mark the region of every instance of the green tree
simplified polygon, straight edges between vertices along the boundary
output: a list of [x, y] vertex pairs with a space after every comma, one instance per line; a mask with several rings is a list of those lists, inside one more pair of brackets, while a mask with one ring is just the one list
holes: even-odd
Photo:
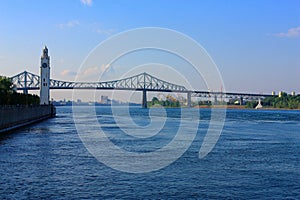
[[11, 80], [6, 77], [2, 76], [0, 76], [0, 92], [1, 94], [5, 94], [12, 93], [13, 91], [13, 85], [11, 81]]
[[277, 108], [283, 108], [296, 109], [300, 108], [300, 97], [299, 95], [295, 96], [289, 95], [287, 93], [283, 92], [281, 95], [281, 97], [277, 97], [273, 96], [274, 97], [268, 97], [264, 99], [262, 103], [264, 105], [262, 106]]
[[8, 104], [8, 101], [11, 99], [10, 94], [14, 93], [13, 92], [13, 85], [10, 79], [6, 78], [7, 77], [0, 76], [0, 103], [1, 105]]
[[160, 103], [157, 97], [153, 97], [152, 100], [152, 105], [159, 104]]
[[25, 94], [18, 93], [14, 91], [13, 82], [12, 84], [11, 80], [5, 77], [0, 76], [0, 105], [38, 105], [40, 101], [40, 99], [37, 95]]
[[247, 108], [255, 108], [256, 107], [258, 103], [255, 101], [250, 101], [246, 102], [245, 108], [246, 107]]

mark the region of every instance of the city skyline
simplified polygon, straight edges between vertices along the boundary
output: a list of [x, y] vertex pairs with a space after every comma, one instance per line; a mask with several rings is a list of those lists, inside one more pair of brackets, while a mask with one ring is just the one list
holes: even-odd
[[[114, 35], [131, 29], [145, 27], [161, 27], [175, 30], [187, 35], [204, 47], [219, 69], [227, 91], [265, 93], [284, 91], [289, 93], [293, 91], [300, 93], [299, 77], [300, 71], [300, 26], [299, 22], [300, 12], [300, 1], [237, 1], [233, 2], [223, 1], [171, 1], [142, 2], [134, 1], [112, 1], [108, 2], [87, 0], [79, 0], [70, 2], [56, 1], [49, 3], [38, 1], [25, 2], [16, 0], [2, 3], [0, 15], [1, 32], [0, 59], [1, 75], [12, 76], [25, 70], [39, 74], [41, 49], [44, 45], [48, 46], [51, 59], [51, 78], [56, 79], [73, 81], [80, 66], [91, 50], [101, 42]], [[51, 97], [58, 99], [68, 98], [72, 96], [70, 91], [51, 91]], [[105, 70], [105, 63], [100, 63], [95, 67], [97, 73]], [[120, 68], [125, 69], [126, 60], [123, 62]]]

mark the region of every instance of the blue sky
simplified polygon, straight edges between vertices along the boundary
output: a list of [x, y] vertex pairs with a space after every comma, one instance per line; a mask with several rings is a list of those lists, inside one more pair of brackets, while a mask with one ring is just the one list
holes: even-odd
[[[199, 0], [180, 1], [158, 0], [154, 1], [146, 0], [141, 1], [127, 0], [123, 1], [119, 0], [102, 1], [98, 0], [68, 0], [64, 1], [56, 0], [51, 1], [33, 0], [28, 1], [20, 0], [0, 1], [0, 74], [10, 76], [25, 70], [38, 74], [41, 51], [44, 45], [48, 46], [51, 59], [51, 74], [52, 78], [64, 80], [74, 80], [74, 76], [83, 60], [96, 45], [113, 35], [130, 29], [144, 27], [160, 27], [172, 29], [183, 33], [191, 37], [204, 47], [217, 65], [223, 78], [227, 91], [266, 93], [282, 90], [288, 92], [295, 91], [300, 93], [300, 0], [233, 0], [229, 1], [223, 0], [209, 0], [205, 1]], [[54, 98], [62, 98], [62, 91], [53, 93]]]

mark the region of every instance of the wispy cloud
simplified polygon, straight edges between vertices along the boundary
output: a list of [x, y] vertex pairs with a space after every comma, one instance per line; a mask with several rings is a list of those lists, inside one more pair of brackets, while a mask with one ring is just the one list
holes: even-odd
[[103, 64], [100, 66], [95, 66], [89, 67], [81, 71], [77, 76], [78, 80], [83, 81], [87, 80], [91, 81], [98, 81], [99, 77], [100, 78], [101, 73], [102, 74], [102, 78], [107, 78], [114, 73], [114, 69], [108, 64]]
[[91, 67], [84, 70], [82, 74], [85, 78], [86, 77], [93, 75], [99, 74], [101, 72], [100, 67], [96, 66], [92, 67]]
[[80, 22], [77, 20], [72, 20], [66, 23], [62, 23], [57, 26], [62, 29], [66, 28], [70, 28], [80, 25]]
[[274, 34], [274, 36], [279, 37], [291, 38], [300, 37], [300, 27], [294, 27], [296, 28], [291, 28], [286, 31], [288, 32], [283, 32]]
[[92, 2], [93, 4], [92, 0], [80, 0], [82, 4], [83, 4], [87, 6], [92, 6]]
[[90, 67], [84, 70], [82, 74], [84, 76], [96, 75], [100, 75], [100, 73], [102, 73], [108, 69], [109, 69], [110, 65], [108, 64], [101, 64], [103, 65], [99, 66]]
[[77, 73], [69, 69], [65, 69], [61, 71], [60, 75], [65, 76], [76, 76]]

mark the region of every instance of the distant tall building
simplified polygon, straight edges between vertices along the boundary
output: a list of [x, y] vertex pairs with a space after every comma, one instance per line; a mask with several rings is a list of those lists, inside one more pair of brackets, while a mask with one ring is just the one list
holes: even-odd
[[108, 104], [108, 96], [101, 96], [101, 103], [104, 104]]
[[40, 104], [43, 105], [48, 105], [49, 103], [49, 95], [50, 77], [50, 58], [48, 54], [48, 50], [46, 46], [45, 47], [43, 50], [43, 53], [41, 57], [40, 76]]

